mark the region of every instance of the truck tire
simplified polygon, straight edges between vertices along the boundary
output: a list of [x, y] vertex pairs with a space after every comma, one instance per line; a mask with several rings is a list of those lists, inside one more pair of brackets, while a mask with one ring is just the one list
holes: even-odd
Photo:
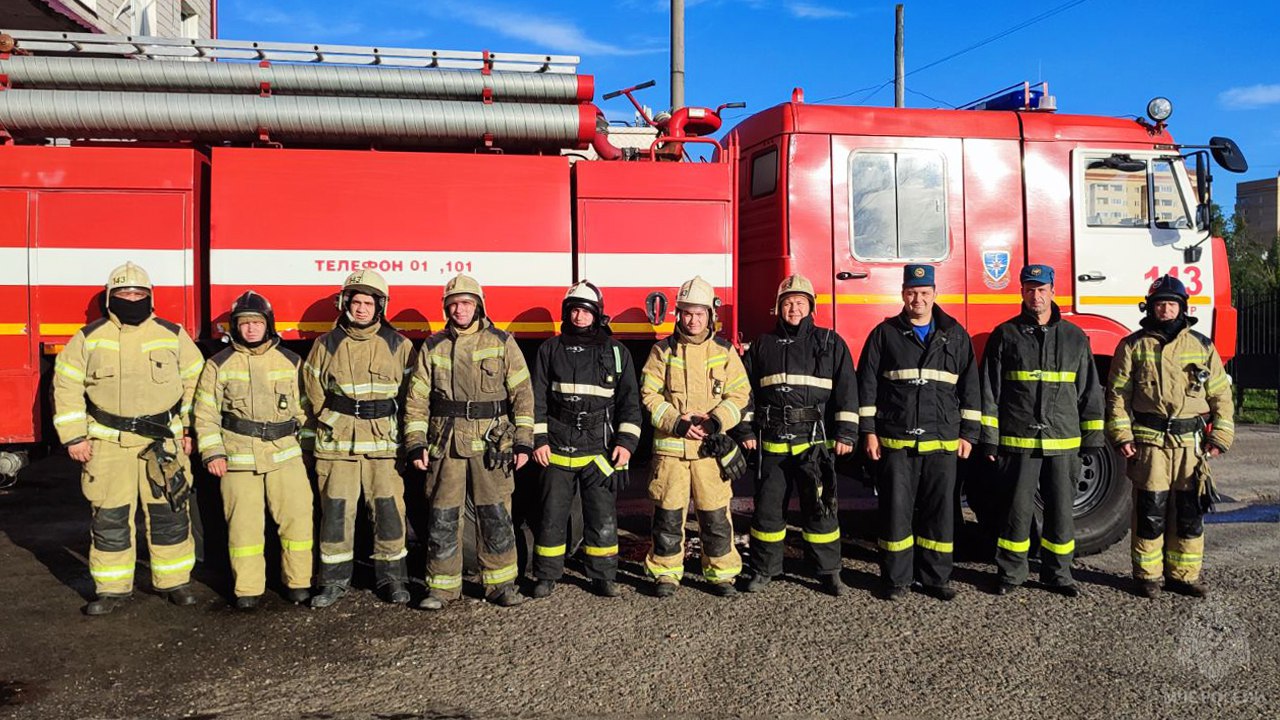
[[1132, 501], [1130, 486], [1124, 471], [1124, 459], [1110, 446], [1092, 450], [1082, 456], [1082, 471], [1077, 480], [1073, 509], [1075, 528], [1076, 554], [1082, 556], [1095, 554], [1103, 551], [1121, 539], [1129, 529]]

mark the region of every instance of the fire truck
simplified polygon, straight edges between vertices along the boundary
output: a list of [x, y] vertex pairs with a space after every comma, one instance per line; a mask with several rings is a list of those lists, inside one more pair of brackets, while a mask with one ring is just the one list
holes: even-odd
[[[799, 89], [788, 101], [749, 116], [719, 140], [721, 108], [685, 107], [650, 119], [628, 88], [625, 93], [656, 132], [647, 147], [618, 148], [594, 99], [594, 78], [576, 71], [576, 57], [8, 31], [0, 40], [0, 379], [0, 472], [16, 472], [23, 448], [50, 438], [46, 389], [54, 355], [81, 326], [100, 315], [106, 270], [129, 259], [151, 272], [157, 314], [182, 323], [210, 352], [221, 343], [232, 299], [249, 287], [271, 298], [282, 337], [302, 347], [333, 326], [335, 289], [351, 270], [374, 267], [392, 286], [388, 319], [412, 338], [441, 329], [440, 287], [459, 271], [480, 279], [494, 323], [530, 343], [556, 332], [563, 288], [584, 278], [603, 288], [615, 335], [640, 351], [672, 330], [671, 302], [678, 284], [697, 273], [719, 288], [724, 336], [744, 343], [772, 325], [774, 290], [787, 273], [805, 273], [817, 287], [816, 320], [841, 332], [856, 356], [873, 324], [897, 312], [902, 265], [922, 261], [936, 265], [939, 301], [973, 333], [979, 350], [992, 327], [1018, 312], [1017, 269], [1026, 262], [1054, 265], [1062, 313], [1087, 330], [1103, 371], [1118, 341], [1137, 327], [1143, 289], [1158, 275], [1174, 272], [1188, 284], [1192, 310], [1225, 358], [1233, 355], [1235, 322], [1223, 242], [1208, 236], [1209, 155], [1230, 171], [1245, 169], [1238, 147], [1223, 137], [1202, 146], [1177, 145], [1167, 132], [1168, 101], [1153, 101], [1147, 120], [1059, 114], [1044, 86], [1021, 85], [960, 111], [806, 104]], [[1084, 553], [1114, 542], [1126, 529], [1128, 491], [1109, 452], [1086, 461], [1077, 496], [1078, 545]]]

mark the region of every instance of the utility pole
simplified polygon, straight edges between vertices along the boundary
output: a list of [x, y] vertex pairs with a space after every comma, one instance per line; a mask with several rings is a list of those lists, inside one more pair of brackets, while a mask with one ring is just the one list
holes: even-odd
[[685, 57], [684, 22], [684, 0], [671, 0], [671, 13], [670, 22], [671, 26], [670, 49], [670, 102], [672, 111], [684, 106]]
[[904, 5], [900, 3], [896, 5], [895, 59], [895, 107], [901, 108], [905, 106], [905, 69], [904, 46]]

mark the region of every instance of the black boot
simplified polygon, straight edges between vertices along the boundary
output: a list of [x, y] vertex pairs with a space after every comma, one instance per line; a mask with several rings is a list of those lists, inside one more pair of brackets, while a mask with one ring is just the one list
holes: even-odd
[[927, 585], [922, 585], [921, 589], [924, 594], [934, 598], [945, 602], [953, 600], [956, 595], [956, 590], [948, 583], [939, 586]]
[[313, 608], [326, 608], [332, 605], [345, 595], [347, 590], [346, 586], [336, 585], [326, 585], [321, 587], [320, 592], [310, 598], [310, 606]]
[[905, 597], [908, 591], [908, 586], [898, 586], [887, 583], [882, 587], [881, 594], [882, 598], [889, 601], [897, 601]]
[[190, 583], [162, 591], [170, 602], [179, 606], [189, 606], [197, 603], [197, 599]]
[[999, 596], [1004, 596], [1012, 594], [1020, 588], [1021, 586], [1003, 581], [999, 581], [993, 593]]
[[435, 611], [442, 610], [445, 606], [447, 601], [442, 597], [434, 593], [429, 594], [418, 603], [417, 608], [424, 610]]
[[1058, 584], [1048, 585], [1047, 589], [1051, 592], [1070, 598], [1075, 598], [1079, 596], [1080, 592], [1077, 586], [1073, 583], [1069, 584]]
[[612, 598], [619, 597], [621, 593], [619, 586], [615, 581], [603, 579], [593, 579], [591, 585], [592, 591], [597, 595], [603, 597]]
[[771, 580], [771, 576], [767, 574], [756, 572], [751, 578], [744, 587], [744, 591], [750, 593], [763, 591]]
[[286, 591], [284, 596], [286, 600], [294, 604], [303, 604], [307, 602], [310, 597], [310, 591], [306, 588], [291, 588]]
[[656, 582], [654, 589], [654, 596], [661, 598], [665, 598], [673, 596], [676, 592], [679, 584], [671, 582]]
[[1158, 597], [1161, 591], [1160, 583], [1156, 581], [1146, 580], [1140, 580], [1135, 582], [1137, 583], [1136, 591], [1139, 596], [1148, 599], [1154, 599]]
[[235, 605], [236, 609], [240, 611], [250, 612], [256, 610], [259, 606], [260, 596], [241, 596], [236, 598]]
[[838, 597], [844, 594], [845, 587], [838, 574], [824, 574], [819, 577], [823, 592], [834, 597]]
[[1205, 598], [1208, 594], [1208, 589], [1206, 585], [1198, 582], [1188, 582], [1172, 580], [1167, 580], [1167, 587], [1174, 592], [1190, 597], [1199, 598]]
[[391, 604], [405, 604], [409, 602], [410, 598], [410, 594], [404, 583], [397, 581], [389, 581], [380, 588], [380, 593], [384, 601]]
[[555, 588], [555, 580], [540, 579], [536, 583], [531, 592], [531, 597], [535, 599], [543, 599], [551, 596]]
[[719, 597], [732, 597], [738, 595], [737, 591], [732, 582], [722, 582], [720, 583], [713, 583], [711, 586], [711, 593]]
[[86, 615], [93, 616], [97, 616], [110, 614], [132, 596], [129, 594], [101, 594], [97, 598], [86, 605], [83, 610]]
[[520, 604], [527, 600], [518, 590], [513, 583], [508, 583], [496, 589], [486, 597], [487, 601], [500, 607], [512, 607]]

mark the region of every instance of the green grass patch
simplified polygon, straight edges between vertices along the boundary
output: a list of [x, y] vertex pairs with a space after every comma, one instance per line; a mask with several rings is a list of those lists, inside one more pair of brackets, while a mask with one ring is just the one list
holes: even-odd
[[1277, 409], [1277, 390], [1245, 389], [1243, 395], [1243, 401], [1236, 409], [1236, 424], [1280, 424], [1280, 413]]

